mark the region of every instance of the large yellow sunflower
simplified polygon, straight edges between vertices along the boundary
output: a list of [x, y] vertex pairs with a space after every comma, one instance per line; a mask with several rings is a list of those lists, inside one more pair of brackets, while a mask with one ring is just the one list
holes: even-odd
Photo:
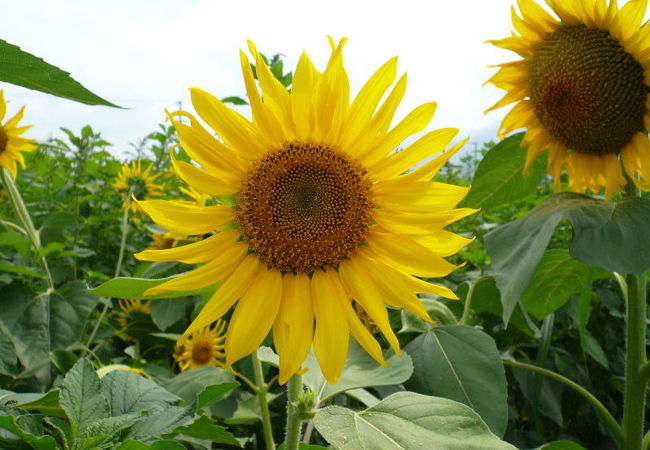
[[6, 113], [6, 104], [3, 90], [0, 90], [0, 166], [8, 170], [15, 180], [17, 173], [16, 161], [25, 169], [25, 162], [21, 152], [26, 152], [35, 150], [37, 146], [33, 144], [34, 140], [20, 137], [24, 132], [32, 127], [30, 126], [17, 127], [18, 123], [23, 117], [25, 107], [24, 106], [10, 119], [6, 123], [2, 124], [1, 123]]
[[518, 53], [523, 59], [500, 65], [500, 69], [488, 82], [507, 91], [506, 95], [489, 110], [516, 103], [500, 125], [500, 137], [518, 128], [528, 128], [521, 146], [528, 146], [526, 170], [543, 151], [548, 150], [548, 171], [554, 178], [556, 189], [561, 190], [560, 175], [565, 167], [569, 178], [569, 190], [577, 192], [591, 191], [597, 194], [604, 187], [606, 199], [626, 183], [620, 164], [639, 188], [650, 191], [650, 143], [646, 132], [650, 127], [650, 23], [641, 26], [648, 0], [631, 0], [619, 9], [615, 0], [557, 0], [545, 0], [560, 20], [555, 18], [533, 0], [518, 0], [521, 18], [513, 7], [512, 20], [516, 32], [511, 37], [491, 42], [495, 45]]
[[[152, 164], [143, 170], [141, 161], [135, 161], [130, 164], [124, 164], [113, 184], [113, 187], [124, 196], [124, 205], [126, 205], [127, 196], [132, 194], [141, 199], [148, 199], [154, 197], [162, 196], [163, 194], [161, 185], [155, 183], [156, 179], [162, 174], [158, 173], [151, 174]], [[130, 202], [129, 208], [132, 213], [137, 213], [139, 210], [136, 202]]]
[[[139, 259], [207, 264], [147, 291], [146, 294], [199, 288], [224, 280], [200, 313], [181, 338], [180, 345], [194, 332], [224, 315], [237, 302], [226, 336], [226, 367], [253, 352], [272, 329], [274, 344], [280, 358], [280, 383], [284, 383], [300, 368], [312, 346], [327, 381], [335, 384], [345, 363], [350, 334], [381, 364], [385, 364], [381, 347], [357, 316], [353, 303], [360, 304], [397, 353], [399, 343], [389, 323], [386, 305], [405, 309], [428, 321], [428, 315], [416, 294], [424, 293], [457, 298], [448, 288], [420, 280], [445, 276], [457, 267], [443, 259], [467, 245], [470, 240], [442, 229], [447, 225], [476, 211], [469, 209], [454, 209], [469, 188], [429, 181], [464, 142], [410, 172], [406, 171], [446, 148], [459, 130], [453, 129], [430, 130], [401, 151], [394, 151], [406, 138], [422, 131], [432, 119], [437, 104], [431, 102], [418, 107], [391, 128], [393, 117], [407, 87], [405, 74], [394, 84], [397, 73], [397, 58], [387, 61], [371, 77], [352, 101], [342, 54], [345, 39], [336, 45], [330, 38], [332, 54], [323, 73], [316, 69], [305, 52], [299, 60], [290, 91], [277, 81], [252, 43], [248, 44], [255, 61], [261, 92], [256, 84], [247, 55], [241, 51], [241, 66], [253, 117], [250, 121], [198, 87], [190, 89], [193, 105], [199, 115], [221, 138], [217, 139], [190, 113], [180, 111], [171, 115], [183, 148], [202, 168], [180, 161], [173, 161], [178, 175], [198, 191], [221, 198], [223, 205], [196, 207], [176, 201], [151, 200], [138, 202], [154, 221], [168, 230], [189, 235], [214, 234], [198, 242], [166, 250], [146, 250], [136, 255]], [[189, 123], [173, 120], [180, 115]]]

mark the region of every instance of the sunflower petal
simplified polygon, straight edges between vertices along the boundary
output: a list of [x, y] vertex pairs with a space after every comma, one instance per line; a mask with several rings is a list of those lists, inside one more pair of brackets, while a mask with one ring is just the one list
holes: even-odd
[[164, 228], [170, 231], [181, 234], [190, 235], [198, 235], [207, 233], [212, 231], [219, 230], [235, 219], [235, 211], [231, 208], [224, 206], [217, 206], [199, 207], [178, 202], [162, 200], [151, 200], [139, 201], [135, 200], [138, 206], [142, 208], [151, 218], [155, 222]]

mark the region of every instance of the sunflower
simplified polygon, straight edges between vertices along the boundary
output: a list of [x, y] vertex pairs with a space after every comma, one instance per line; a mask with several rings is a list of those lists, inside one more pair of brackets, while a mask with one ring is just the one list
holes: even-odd
[[569, 178], [568, 189], [575, 192], [591, 191], [597, 194], [603, 188], [608, 199], [626, 183], [621, 166], [640, 189], [650, 190], [650, 143], [646, 132], [650, 127], [650, 24], [641, 25], [648, 0], [632, 0], [619, 9], [615, 0], [556, 0], [546, 0], [559, 21], [532, 0], [518, 0], [521, 18], [513, 8], [512, 19], [516, 32], [511, 37], [491, 42], [495, 45], [519, 53], [523, 59], [504, 64], [488, 82], [509, 92], [489, 110], [516, 103], [504, 119], [499, 130], [500, 138], [518, 128], [528, 128], [521, 145], [528, 148], [525, 171], [543, 151], [548, 150], [548, 171], [554, 178], [556, 190], [561, 190], [560, 175], [565, 167]]
[[151, 310], [151, 300], [127, 299], [119, 299], [118, 302], [120, 310], [115, 313], [116, 318], [123, 331], [127, 329], [133, 317], [134, 313], [146, 314], [150, 314]]
[[[225, 344], [227, 367], [256, 350], [272, 328], [274, 346], [280, 357], [280, 383], [285, 383], [301, 366], [312, 346], [326, 380], [336, 384], [346, 359], [350, 334], [381, 365], [385, 365], [381, 347], [357, 316], [353, 304], [360, 304], [397, 353], [400, 345], [389, 323], [386, 305], [403, 308], [424, 319], [431, 320], [416, 294], [427, 293], [456, 299], [450, 289], [419, 279], [443, 277], [458, 267], [444, 260], [471, 241], [442, 228], [476, 210], [455, 208], [469, 188], [429, 181], [464, 142], [406, 172], [434, 154], [441, 153], [457, 134], [456, 128], [429, 131], [401, 151], [394, 151], [403, 140], [423, 130], [432, 118], [437, 104], [428, 103], [414, 109], [391, 129], [392, 119], [406, 89], [406, 75], [396, 82], [397, 58], [391, 59], [377, 70], [350, 103], [350, 90], [342, 54], [345, 38], [336, 45], [330, 37], [331, 55], [323, 73], [316, 69], [305, 52], [299, 60], [290, 92], [275, 78], [252, 43], [248, 43], [256, 64], [261, 93], [256, 84], [247, 55], [241, 51], [241, 67], [253, 115], [250, 121], [201, 88], [191, 88], [191, 99], [198, 114], [222, 139], [214, 138], [191, 113], [180, 111], [170, 115], [184, 149], [201, 167], [172, 159], [179, 177], [199, 191], [219, 198], [221, 205], [198, 207], [175, 201], [149, 200], [138, 203], [163, 228], [190, 235], [214, 234], [201, 241], [167, 250], [141, 252], [135, 256], [145, 260], [207, 264], [149, 290], [145, 294], [195, 289], [224, 280], [180, 339], [181, 346], [191, 334], [223, 316], [238, 301], [228, 327]], [[175, 120], [178, 116], [188, 119], [188, 124]]]
[[[161, 185], [153, 183], [161, 174], [159, 173], [151, 174], [152, 165], [150, 165], [143, 171], [141, 161], [135, 161], [130, 164], [124, 164], [112, 186], [124, 197], [124, 205], [125, 207], [127, 197], [132, 194], [141, 199], [147, 199], [163, 195]], [[129, 210], [133, 213], [140, 212], [136, 202], [130, 202]]]
[[182, 345], [178, 345], [175, 350], [174, 357], [178, 363], [181, 371], [190, 370], [206, 366], [212, 366], [223, 367], [226, 355], [224, 351], [225, 330], [226, 324], [223, 320], [218, 320], [214, 325], [199, 329], [191, 333]]
[[6, 104], [3, 90], [0, 91], [0, 166], [8, 170], [15, 180], [17, 173], [16, 162], [20, 163], [21, 167], [25, 169], [25, 162], [21, 152], [28, 152], [37, 149], [37, 146], [33, 144], [34, 140], [20, 137], [24, 132], [32, 127], [30, 126], [17, 127], [18, 123], [23, 117], [25, 107], [24, 106], [10, 119], [3, 125], [1, 122], [6, 113]]

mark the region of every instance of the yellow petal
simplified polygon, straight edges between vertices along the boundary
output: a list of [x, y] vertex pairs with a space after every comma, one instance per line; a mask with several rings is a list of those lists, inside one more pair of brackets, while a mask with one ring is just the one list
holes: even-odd
[[429, 234], [446, 226], [454, 222], [477, 212], [478, 209], [462, 208], [458, 209], [436, 212], [418, 212], [420, 213], [402, 211], [394, 209], [378, 209], [373, 211], [372, 215], [376, 222], [384, 228], [396, 234], [406, 234], [410, 235]]
[[426, 235], [413, 236], [414, 240], [432, 251], [438, 255], [443, 257], [453, 255], [471, 243], [473, 240], [445, 230], [438, 230]]
[[235, 211], [231, 208], [224, 206], [215, 206], [199, 207], [178, 202], [162, 200], [149, 200], [147, 201], [136, 201], [138, 205], [150, 216], [152, 220], [167, 230], [180, 234], [189, 235], [196, 235], [203, 234], [220, 229], [235, 219]]
[[138, 260], [153, 261], [178, 261], [190, 264], [199, 263], [209, 261], [219, 256], [223, 252], [237, 242], [241, 234], [239, 230], [232, 229], [220, 232], [200, 241], [168, 249], [156, 250], [145, 250], [134, 255]]
[[269, 270], [265, 267], [260, 267], [257, 275], [239, 301], [228, 327], [225, 350], [226, 354], [226, 366], [230, 367], [234, 363], [253, 352], [260, 345], [269, 332], [279, 310], [282, 292], [282, 276], [279, 270], [273, 269]]
[[392, 178], [397, 176], [419, 163], [423, 160], [443, 150], [456, 135], [459, 129], [451, 128], [445, 128], [436, 130], [429, 132], [405, 149], [386, 158], [381, 160], [373, 166], [368, 168], [374, 179]]
[[375, 204], [381, 207], [393, 208], [416, 211], [429, 211], [435, 209], [450, 209], [456, 206], [466, 195], [470, 188], [467, 187], [452, 185], [444, 183], [421, 181], [408, 181], [404, 182], [399, 178], [395, 180], [377, 182], [374, 187]]
[[226, 196], [233, 195], [239, 191], [239, 185], [226, 182], [190, 164], [183, 161], [178, 161], [172, 150], [171, 158], [174, 169], [181, 179], [201, 193], [216, 196]]
[[292, 83], [291, 96], [291, 108], [296, 129], [296, 134], [299, 139], [305, 139], [309, 137], [312, 131], [312, 100], [317, 83], [320, 79], [320, 74], [314, 66], [306, 52], [303, 52], [298, 62]]
[[384, 335], [396, 354], [400, 353], [399, 343], [390, 325], [386, 308], [381, 295], [374, 282], [367, 273], [371, 268], [364, 264], [362, 260], [353, 256], [350, 260], [344, 261], [339, 265], [339, 274], [346, 291], [361, 305]]
[[416, 181], [430, 181], [447, 162], [454, 155], [465, 145], [470, 138], [466, 138], [455, 145], [431, 161], [407, 174], [400, 177], [401, 180]]
[[217, 257], [208, 263], [198, 268], [180, 275], [153, 288], [147, 290], [144, 294], [146, 296], [175, 291], [181, 291], [194, 290], [213, 285], [227, 276], [242, 262], [248, 251], [248, 246], [243, 243], [237, 243], [227, 248], [221, 252], [217, 253]]
[[[274, 342], [280, 358], [280, 373], [279, 380], [280, 384], [286, 383], [290, 377], [298, 371], [306, 358], [312, 345], [314, 324], [314, 314], [310, 294], [310, 279], [304, 272], [296, 275], [286, 273], [283, 280], [283, 288], [282, 299], [279, 312], [274, 325]], [[276, 327], [279, 335], [276, 340]]]
[[196, 318], [184, 332], [178, 341], [179, 347], [195, 331], [207, 327], [213, 322], [222, 317], [243, 294], [248, 290], [258, 274], [259, 260], [256, 255], [248, 255], [244, 260], [225, 280], [206, 304]]
[[348, 322], [342, 305], [349, 299], [341, 284], [335, 271], [330, 268], [325, 271], [316, 270], [312, 276], [311, 285], [311, 295], [316, 323], [313, 344], [315, 354], [325, 378], [330, 384], [336, 384], [339, 378], [346, 361], [349, 345], [349, 331]]
[[368, 238], [369, 249], [382, 260], [402, 271], [416, 276], [432, 278], [437, 277], [444, 277], [458, 267], [448, 262], [425, 247], [408, 237], [389, 233], [385, 233], [373, 230]]

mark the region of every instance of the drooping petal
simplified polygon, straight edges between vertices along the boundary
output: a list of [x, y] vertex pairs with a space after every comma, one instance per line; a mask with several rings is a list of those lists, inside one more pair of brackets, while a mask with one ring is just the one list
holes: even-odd
[[216, 206], [200, 207], [173, 201], [161, 200], [153, 200], [137, 201], [136, 199], [137, 204], [150, 216], [152, 220], [167, 230], [186, 235], [198, 235], [221, 229], [230, 222], [235, 219], [235, 211], [231, 208], [224, 206]]

